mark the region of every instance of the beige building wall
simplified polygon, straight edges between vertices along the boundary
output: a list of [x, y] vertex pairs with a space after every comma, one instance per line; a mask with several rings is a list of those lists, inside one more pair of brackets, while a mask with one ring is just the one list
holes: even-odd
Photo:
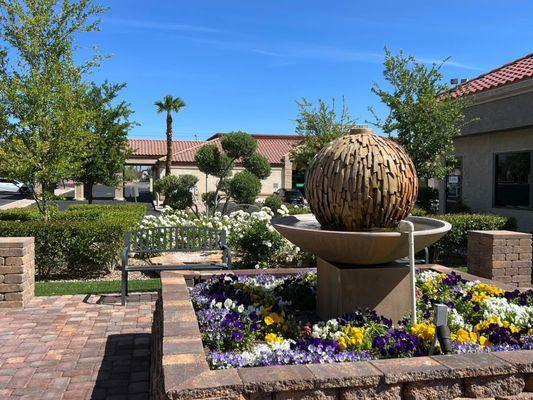
[[[508, 216], [516, 218], [519, 231], [529, 232], [533, 231], [533, 210], [527, 210], [493, 206], [494, 192], [494, 162], [495, 154], [504, 152], [533, 150], [533, 128], [518, 130], [506, 131], [476, 135], [465, 135], [455, 139], [456, 156], [462, 157], [462, 199], [474, 212], [486, 212]], [[445, 204], [445, 197], [444, 182], [439, 186], [441, 210]], [[533, 184], [531, 176], [529, 184]]]
[[[265, 197], [271, 194], [278, 189], [286, 187], [284, 184], [285, 182], [293, 184], [292, 182], [288, 182], [285, 176], [285, 168], [280, 166], [271, 167], [271, 173], [269, 177], [261, 181], [262, 185], [260, 196]], [[198, 199], [201, 199], [201, 195], [206, 192], [206, 175], [200, 171], [195, 167], [191, 165], [174, 165], [172, 168], [172, 174], [177, 176], [189, 174], [197, 177], [199, 181], [197, 185], [197, 193]], [[214, 191], [219, 178], [211, 176], [207, 176], [207, 191]], [[233, 169], [232, 174], [242, 171], [245, 168], [239, 167]], [[159, 176], [164, 177], [165, 173], [164, 167], [159, 169]], [[292, 177], [292, 168], [290, 173]]]

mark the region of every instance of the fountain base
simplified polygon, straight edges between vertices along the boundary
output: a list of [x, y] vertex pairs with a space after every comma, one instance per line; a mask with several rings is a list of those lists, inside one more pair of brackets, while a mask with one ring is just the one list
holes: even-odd
[[325, 320], [337, 317], [345, 313], [354, 311], [356, 309], [373, 309], [379, 314], [391, 319], [396, 324], [410, 309], [410, 291], [409, 266], [392, 263], [380, 266], [365, 267], [331, 263], [319, 258], [317, 258], [317, 311], [320, 318]]

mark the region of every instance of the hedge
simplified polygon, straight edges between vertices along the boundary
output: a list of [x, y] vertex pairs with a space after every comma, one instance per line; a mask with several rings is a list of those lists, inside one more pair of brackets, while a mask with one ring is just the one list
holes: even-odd
[[99, 276], [109, 271], [119, 265], [121, 251], [123, 247], [126, 232], [135, 228], [146, 212], [146, 206], [141, 204], [126, 204], [122, 205], [73, 205], [66, 211], [58, 211], [54, 213], [51, 221], [47, 222], [40, 220], [38, 211], [34, 208], [0, 211], [0, 236], [35, 236], [37, 278], [41, 280], [53, 278], [86, 278]]
[[431, 247], [433, 255], [438, 257], [443, 255], [450, 256], [466, 256], [467, 248], [468, 231], [473, 230], [516, 230], [516, 221], [514, 218], [491, 214], [439, 214], [437, 215], [425, 215], [429, 217], [446, 221], [452, 225], [452, 229], [442, 238]]

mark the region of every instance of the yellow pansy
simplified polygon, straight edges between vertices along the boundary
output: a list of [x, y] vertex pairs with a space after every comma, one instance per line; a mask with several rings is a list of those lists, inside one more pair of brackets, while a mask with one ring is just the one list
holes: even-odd
[[268, 343], [278, 343], [282, 341], [283, 341], [283, 337], [278, 335], [274, 333], [270, 333], [266, 335], [265, 336], [265, 341]]
[[[352, 346], [353, 347], [357, 347], [361, 346], [364, 340], [364, 336], [365, 332], [364, 328], [356, 327], [352, 327], [349, 325], [344, 328], [344, 334], [346, 335], [341, 337], [346, 347]], [[342, 349], [342, 343], [341, 346]]]
[[264, 319], [264, 321], [268, 326], [273, 324], [274, 323], [274, 319], [270, 316], [266, 316]]
[[490, 345], [490, 342], [489, 342], [487, 337], [483, 336], [480, 336], [479, 339], [479, 344], [484, 347], [484, 346], [488, 345], [486, 346]]
[[424, 340], [430, 340], [434, 338], [435, 334], [435, 327], [433, 324], [423, 323], [417, 323], [419, 324], [414, 324], [411, 329], [411, 333]]

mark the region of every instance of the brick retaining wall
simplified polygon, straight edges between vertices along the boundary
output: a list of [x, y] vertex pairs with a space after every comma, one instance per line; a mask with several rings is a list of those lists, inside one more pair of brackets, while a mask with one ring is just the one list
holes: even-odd
[[467, 263], [469, 273], [513, 286], [530, 287], [532, 278], [532, 245], [531, 234], [511, 231], [468, 231], [468, 238]]
[[[159, 345], [154, 345], [158, 355], [153, 357], [153, 380], [159, 376], [159, 381], [154, 383], [154, 399], [175, 399], [186, 400], [214, 398], [230, 400], [345, 400], [368, 399], [398, 400], [453, 399], [461, 397], [493, 398], [498, 399], [524, 399], [533, 397], [533, 386], [533, 351], [525, 351], [436, 356], [331, 364], [292, 365], [265, 367], [235, 368], [224, 370], [210, 370], [207, 364], [196, 317], [187, 288], [187, 281], [208, 277], [213, 273], [161, 272], [162, 289], [156, 312], [159, 324], [155, 331]], [[237, 272], [244, 274], [257, 274], [257, 270]], [[276, 275], [295, 271], [275, 270]]]
[[35, 277], [34, 237], [2, 237], [0, 240], [0, 308], [22, 308], [34, 297]]

